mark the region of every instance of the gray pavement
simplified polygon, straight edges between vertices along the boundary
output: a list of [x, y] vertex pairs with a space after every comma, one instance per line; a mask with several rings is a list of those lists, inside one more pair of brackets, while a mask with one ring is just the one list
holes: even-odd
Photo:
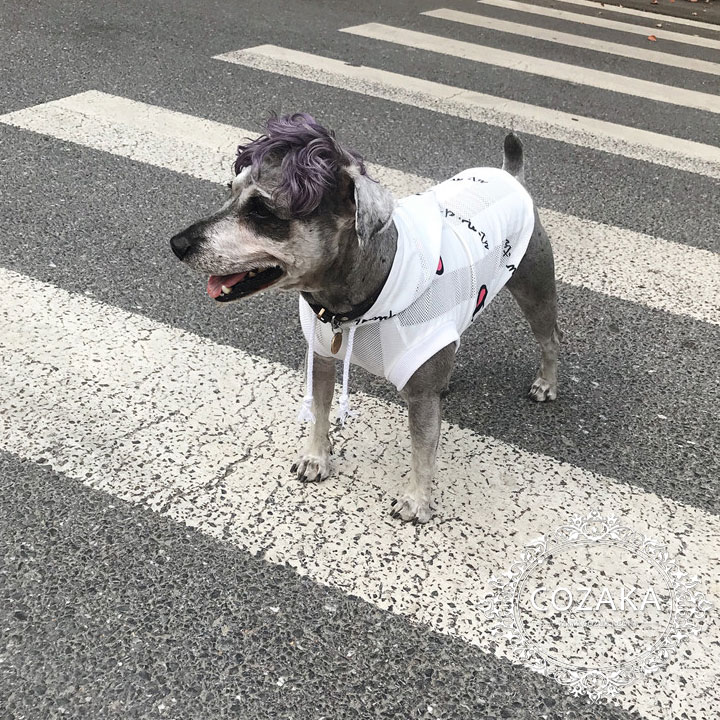
[[5, 648], [0, 673], [0, 717], [11, 719], [58, 717], [99, 718], [286, 718], [325, 718], [538, 717], [579, 720], [630, 720], [634, 715], [592, 704], [559, 691], [552, 681], [382, 611], [354, 597], [323, 588], [285, 568], [266, 563], [146, 510], [88, 489], [46, 469], [0, 453], [3, 501], [0, 511], [0, 546], [3, 550], [1, 621]]

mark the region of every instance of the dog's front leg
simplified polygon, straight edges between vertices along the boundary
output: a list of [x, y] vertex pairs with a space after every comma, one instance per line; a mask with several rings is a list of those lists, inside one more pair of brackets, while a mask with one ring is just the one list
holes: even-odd
[[442, 393], [447, 387], [454, 362], [455, 348], [454, 344], [446, 347], [431, 358], [416, 371], [403, 389], [402, 394], [408, 404], [408, 415], [412, 449], [411, 472], [410, 482], [405, 492], [393, 505], [392, 515], [406, 521], [425, 523], [431, 518], [430, 504], [432, 484], [435, 472], [436, 455], [440, 436], [442, 416]]
[[411, 477], [409, 485], [404, 493], [398, 500], [393, 502], [392, 515], [406, 521], [414, 521], [425, 524], [431, 517], [430, 505], [432, 482], [435, 471], [435, 462], [441, 427], [441, 399], [439, 394], [408, 397], [409, 421], [412, 448]]
[[314, 354], [313, 365], [313, 413], [315, 417], [315, 423], [311, 425], [310, 434], [305, 450], [300, 455], [291, 469], [291, 473], [297, 473], [297, 478], [304, 482], [319, 481], [328, 477], [330, 473], [330, 464], [331, 444], [329, 438], [329, 414], [334, 391], [335, 379], [335, 360]]

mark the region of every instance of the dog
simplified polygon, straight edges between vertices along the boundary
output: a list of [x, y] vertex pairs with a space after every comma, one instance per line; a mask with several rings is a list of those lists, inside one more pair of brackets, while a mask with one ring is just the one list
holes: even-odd
[[170, 239], [176, 257], [209, 277], [207, 292], [216, 302], [227, 303], [270, 288], [299, 292], [301, 324], [309, 347], [307, 361], [308, 389], [300, 416], [313, 421], [308, 442], [290, 471], [302, 481], [320, 481], [330, 476], [330, 408], [334, 391], [336, 358], [344, 361], [342, 415], [347, 415], [347, 383], [350, 361], [391, 380], [407, 403], [412, 450], [412, 470], [408, 485], [392, 505], [391, 514], [402, 520], [425, 524], [431, 517], [431, 490], [441, 429], [441, 401], [449, 382], [461, 333], [504, 285], [509, 289], [529, 323], [541, 350], [540, 368], [528, 394], [538, 403], [557, 398], [557, 362], [562, 335], [558, 327], [554, 262], [550, 242], [524, 184], [523, 145], [513, 132], [505, 137], [503, 168], [470, 168], [427, 191], [396, 202], [391, 193], [369, 177], [361, 156], [345, 147], [310, 115], [271, 116], [261, 137], [238, 148], [229, 198], [216, 213], [195, 223]]

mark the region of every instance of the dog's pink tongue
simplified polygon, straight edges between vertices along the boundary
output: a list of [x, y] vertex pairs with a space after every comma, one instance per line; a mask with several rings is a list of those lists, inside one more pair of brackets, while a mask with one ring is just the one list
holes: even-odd
[[242, 273], [220, 276], [211, 275], [209, 278], [207, 288], [207, 292], [210, 297], [214, 299], [218, 297], [222, 294], [222, 287], [223, 285], [229, 288], [246, 278], [247, 272], [242, 272]]

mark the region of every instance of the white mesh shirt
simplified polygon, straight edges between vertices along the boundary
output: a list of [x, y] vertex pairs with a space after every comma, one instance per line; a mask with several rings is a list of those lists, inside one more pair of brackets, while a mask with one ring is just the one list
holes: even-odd
[[[397, 251], [388, 279], [376, 302], [364, 316], [340, 327], [356, 326], [350, 362], [390, 381], [401, 390], [415, 370], [439, 350], [453, 342], [459, 348], [461, 334], [507, 282], [524, 255], [534, 226], [533, 202], [525, 188], [507, 172], [496, 168], [477, 168], [467, 170], [423, 193], [400, 200], [393, 214], [398, 233]], [[316, 321], [315, 314], [305, 300], [300, 296], [300, 318], [303, 331], [308, 343], [314, 330], [313, 349], [320, 355], [344, 360], [348, 333], [343, 331], [343, 344], [335, 356], [330, 351], [333, 330], [329, 324]]]

